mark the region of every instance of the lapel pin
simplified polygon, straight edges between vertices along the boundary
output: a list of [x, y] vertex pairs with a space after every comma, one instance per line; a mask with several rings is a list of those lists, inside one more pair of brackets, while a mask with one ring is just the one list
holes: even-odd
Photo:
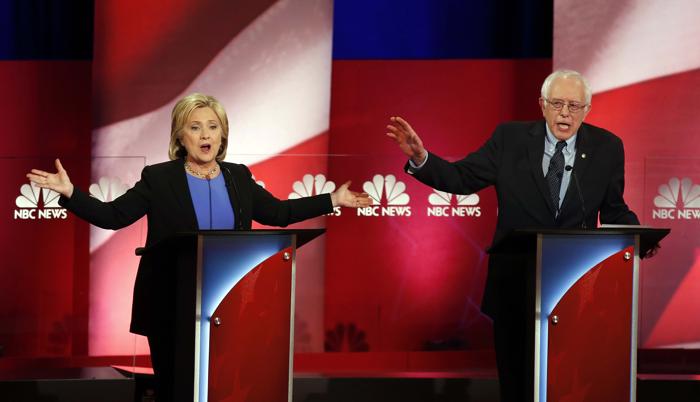
[[584, 152], [582, 155], [581, 153], [581, 158], [584, 159], [586, 158], [586, 154]]

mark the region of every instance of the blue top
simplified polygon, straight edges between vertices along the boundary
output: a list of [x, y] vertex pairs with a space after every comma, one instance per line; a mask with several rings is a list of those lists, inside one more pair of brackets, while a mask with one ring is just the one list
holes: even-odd
[[209, 180], [195, 177], [189, 174], [186, 174], [190, 192], [192, 199], [197, 219], [199, 230], [216, 229], [233, 229], [235, 220], [234, 213], [222, 173], [213, 179]]

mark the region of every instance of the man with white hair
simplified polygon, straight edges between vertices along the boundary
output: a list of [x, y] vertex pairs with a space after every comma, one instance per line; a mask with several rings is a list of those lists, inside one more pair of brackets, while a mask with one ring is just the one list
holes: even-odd
[[[404, 169], [420, 181], [438, 190], [456, 194], [471, 194], [491, 185], [495, 186], [498, 200], [498, 219], [493, 241], [494, 245], [514, 228], [595, 228], [598, 222], [610, 224], [640, 224], [637, 216], [628, 207], [623, 199], [624, 179], [624, 153], [622, 141], [611, 132], [582, 122], [591, 108], [591, 90], [586, 80], [580, 73], [570, 70], [558, 70], [549, 75], [543, 83], [539, 100], [544, 120], [529, 122], [510, 122], [499, 125], [483, 146], [460, 161], [449, 162], [427, 151], [420, 138], [406, 120], [391, 116], [387, 134], [410, 159]], [[489, 269], [481, 310], [493, 319], [496, 352], [502, 402], [529, 401], [533, 398], [533, 377], [532, 360], [534, 340], [527, 326], [534, 314], [532, 307], [526, 304], [527, 264], [533, 263], [525, 255], [490, 254]], [[579, 195], [575, 185], [569, 185], [573, 178], [578, 180]]]

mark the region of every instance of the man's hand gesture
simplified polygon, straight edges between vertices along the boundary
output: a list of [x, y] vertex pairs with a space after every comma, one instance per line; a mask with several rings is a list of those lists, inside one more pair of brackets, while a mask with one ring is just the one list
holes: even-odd
[[385, 134], [394, 140], [402, 151], [417, 165], [421, 165], [427, 157], [427, 152], [420, 138], [413, 129], [408, 122], [400, 117], [390, 117], [390, 124], [387, 125], [387, 129], [390, 131]]

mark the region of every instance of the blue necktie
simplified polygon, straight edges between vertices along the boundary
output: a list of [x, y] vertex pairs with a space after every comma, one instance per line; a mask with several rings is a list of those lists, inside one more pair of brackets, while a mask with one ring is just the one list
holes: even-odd
[[552, 200], [558, 215], [559, 208], [560, 192], [563, 174], [565, 167], [565, 162], [563, 152], [563, 148], [567, 146], [566, 141], [560, 141], [556, 144], [556, 148], [554, 153], [550, 160], [549, 168], [545, 177], [548, 183]]

